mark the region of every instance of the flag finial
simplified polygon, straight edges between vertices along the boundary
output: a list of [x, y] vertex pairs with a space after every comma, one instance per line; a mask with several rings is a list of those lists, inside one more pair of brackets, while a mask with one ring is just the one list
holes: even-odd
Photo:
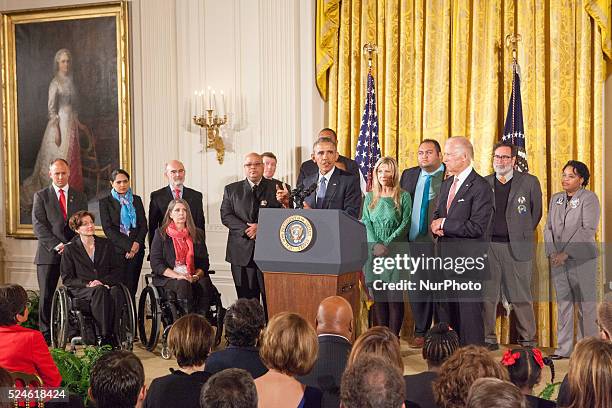
[[363, 47], [363, 53], [367, 55], [368, 63], [368, 68], [370, 69], [372, 68], [372, 64], [373, 56], [374, 54], [378, 53], [378, 48], [376, 44], [370, 43], [365, 43]]
[[518, 43], [523, 40], [522, 39], [521, 35], [517, 33], [512, 33], [514, 34], [508, 34], [505, 38], [506, 48], [510, 50], [511, 50], [513, 59], [513, 61], [517, 61], [517, 55]]

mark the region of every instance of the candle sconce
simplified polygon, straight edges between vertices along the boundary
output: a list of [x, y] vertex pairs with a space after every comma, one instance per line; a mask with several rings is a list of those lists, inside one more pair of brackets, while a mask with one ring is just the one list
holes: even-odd
[[[220, 164], [223, 164], [225, 151], [224, 143], [220, 135], [220, 127], [227, 123], [227, 115], [220, 116], [215, 114], [213, 109], [206, 109], [204, 116], [193, 115], [193, 119], [194, 123], [204, 129], [205, 129], [205, 136], [200, 132], [202, 147], [207, 149], [214, 148], [217, 153], [217, 159]], [[204, 137], [206, 137], [206, 144], [205, 142]]]

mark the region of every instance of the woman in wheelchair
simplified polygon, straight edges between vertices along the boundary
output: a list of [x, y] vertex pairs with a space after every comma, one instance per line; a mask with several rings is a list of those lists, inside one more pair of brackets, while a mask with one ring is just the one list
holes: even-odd
[[195, 226], [188, 203], [182, 199], [170, 201], [161, 226], [156, 231], [150, 249], [150, 262], [153, 273], [153, 286], [161, 287], [166, 291], [174, 294], [183, 314], [204, 311], [209, 306], [204, 304], [207, 299], [207, 284], [206, 273], [209, 269], [209, 259], [203, 231]]
[[122, 276], [121, 263], [116, 255], [113, 244], [107, 239], [95, 236], [95, 218], [93, 214], [87, 211], [78, 211], [69, 219], [69, 227], [78, 234], [65, 247], [62, 257], [60, 270], [63, 283], [73, 297], [89, 303], [92, 315], [97, 327], [97, 344], [109, 344], [114, 346], [118, 343], [113, 334], [119, 332], [119, 319], [125, 301], [122, 289], [119, 285]]

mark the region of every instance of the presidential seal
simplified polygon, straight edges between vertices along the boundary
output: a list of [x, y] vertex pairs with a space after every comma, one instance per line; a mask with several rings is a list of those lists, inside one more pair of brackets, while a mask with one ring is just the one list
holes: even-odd
[[294, 215], [287, 218], [281, 225], [279, 231], [280, 241], [284, 248], [292, 252], [299, 252], [305, 250], [311, 243], [313, 235], [313, 230], [311, 222], [303, 216], [298, 215]]

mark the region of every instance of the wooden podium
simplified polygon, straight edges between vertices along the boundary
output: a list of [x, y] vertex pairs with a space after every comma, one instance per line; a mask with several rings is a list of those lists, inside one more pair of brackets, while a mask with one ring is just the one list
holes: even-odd
[[[269, 318], [282, 311], [297, 312], [314, 326], [318, 305], [326, 297], [337, 295], [344, 297], [350, 302], [356, 316], [359, 305], [359, 278], [363, 265], [367, 258], [367, 243], [365, 226], [355, 219], [338, 210], [302, 210], [280, 209], [261, 209], [259, 213], [258, 231], [254, 259], [264, 276], [268, 313]], [[311, 225], [310, 242], [305, 248], [300, 248], [308, 238], [307, 234], [294, 242], [291, 235], [292, 226], [298, 225], [299, 230], [304, 224]]]

